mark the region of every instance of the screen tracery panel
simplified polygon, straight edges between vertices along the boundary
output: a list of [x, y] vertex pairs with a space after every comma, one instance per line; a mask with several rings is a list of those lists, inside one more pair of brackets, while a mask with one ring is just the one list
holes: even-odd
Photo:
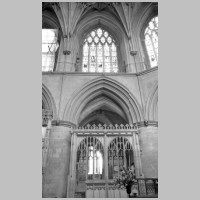
[[122, 136], [119, 136], [113, 139], [108, 147], [108, 173], [109, 179], [112, 179], [118, 176], [119, 170], [123, 168], [123, 167], [126, 169], [130, 168], [133, 162], [134, 162], [133, 157], [133, 150], [132, 146], [126, 137]]
[[86, 138], [81, 141], [78, 147], [77, 152], [77, 179], [79, 182], [87, 180], [102, 179], [103, 177], [103, 146], [101, 142], [97, 137], [93, 136], [86, 136]]

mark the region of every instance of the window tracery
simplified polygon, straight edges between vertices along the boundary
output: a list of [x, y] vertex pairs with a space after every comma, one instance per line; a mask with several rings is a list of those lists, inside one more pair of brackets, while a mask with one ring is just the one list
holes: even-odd
[[83, 49], [83, 54], [82, 71], [85, 72], [118, 72], [117, 53], [117, 51], [116, 42], [108, 32], [100, 28], [97, 28], [87, 35], [86, 39], [84, 40]]
[[126, 137], [118, 136], [111, 142], [108, 148], [108, 165], [109, 175], [109, 179], [112, 179], [118, 176], [119, 171], [123, 168], [127, 169], [131, 167], [132, 163], [134, 162], [133, 157], [133, 150], [132, 146]]
[[42, 71], [53, 71], [55, 60], [55, 53], [59, 46], [57, 41], [58, 37], [58, 30], [56, 29], [42, 29]]
[[102, 179], [103, 169], [103, 146], [102, 144], [96, 137], [92, 136], [87, 136], [80, 144], [77, 151], [77, 166], [78, 174], [77, 172], [78, 178], [77, 176], [78, 181], [83, 181], [93, 179]]
[[144, 34], [145, 38], [145, 43], [147, 51], [148, 54], [151, 67], [159, 66], [158, 65], [158, 16], [156, 17], [154, 17], [149, 23], [146, 29], [145, 30]]

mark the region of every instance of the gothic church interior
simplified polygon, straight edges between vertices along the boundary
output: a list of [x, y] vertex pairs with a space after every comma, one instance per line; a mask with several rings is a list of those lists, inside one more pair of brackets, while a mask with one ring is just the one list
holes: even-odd
[[152, 2], [42, 2], [42, 9], [42, 198], [128, 198], [126, 188], [118, 188], [115, 184], [115, 179], [119, 174], [121, 168], [129, 169], [133, 165], [136, 180], [135, 193], [138, 197], [157, 197], [158, 173], [158, 3]]

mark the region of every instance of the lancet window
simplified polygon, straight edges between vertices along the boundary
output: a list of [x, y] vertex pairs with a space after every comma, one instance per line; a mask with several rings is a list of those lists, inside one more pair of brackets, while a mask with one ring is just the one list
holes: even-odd
[[145, 30], [144, 34], [145, 38], [145, 43], [147, 51], [148, 54], [151, 67], [159, 66], [158, 65], [158, 17], [154, 17], [149, 23], [146, 29]]
[[57, 41], [58, 39], [58, 30], [56, 29], [42, 29], [42, 71], [53, 71], [54, 66], [55, 62], [55, 53], [58, 48], [59, 45]]

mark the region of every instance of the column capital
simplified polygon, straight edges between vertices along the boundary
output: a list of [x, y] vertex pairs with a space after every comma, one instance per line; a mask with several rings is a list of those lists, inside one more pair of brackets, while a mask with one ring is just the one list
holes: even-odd
[[155, 127], [158, 127], [158, 122], [156, 121], [146, 121], [148, 120], [144, 121], [137, 122], [136, 121], [138, 128], [146, 127], [150, 127], [148, 126], [153, 127], [151, 126]]

